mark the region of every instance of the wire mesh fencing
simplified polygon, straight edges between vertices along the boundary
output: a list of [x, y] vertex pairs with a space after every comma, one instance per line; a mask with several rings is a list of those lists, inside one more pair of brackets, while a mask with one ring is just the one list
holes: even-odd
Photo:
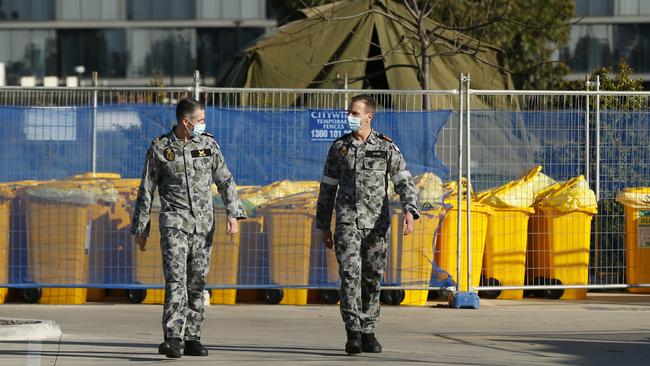
[[[225, 210], [214, 186], [215, 230], [211, 243], [211, 268], [207, 280], [217, 302], [233, 303], [238, 289], [285, 290], [265, 294], [270, 302], [305, 303], [308, 289], [334, 289], [339, 286], [338, 265], [334, 252], [325, 248], [315, 227], [315, 206], [326, 155], [331, 143], [347, 132], [347, 105], [354, 94], [371, 94], [380, 106], [372, 128], [391, 137], [399, 147], [415, 179], [423, 211], [413, 236], [401, 236], [403, 218], [395, 192], [389, 187], [392, 229], [384, 276], [384, 288], [408, 290], [384, 301], [423, 304], [429, 289], [471, 289], [486, 297], [521, 298], [525, 291], [555, 298], [583, 298], [588, 288], [627, 288], [644, 292], [650, 283], [649, 233], [650, 197], [648, 94], [639, 92], [571, 91], [488, 91], [468, 89], [437, 91], [229, 89], [194, 86], [186, 88], [0, 88], [0, 117], [7, 133], [0, 137], [0, 217], [0, 285], [27, 289], [42, 288], [41, 301], [84, 301], [88, 288], [150, 289], [147, 301], [162, 302], [163, 277], [158, 222], [161, 207], [153, 205], [148, 251], [135, 250], [130, 233], [130, 221], [147, 149], [153, 139], [170, 132], [175, 120], [175, 103], [184, 97], [197, 96], [206, 104], [207, 131], [214, 135], [233, 174], [249, 218], [240, 222], [240, 232], [233, 236], [225, 235]], [[62, 292], [60, 288], [74, 288], [75, 292]]]
[[[94, 288], [159, 289], [164, 285], [158, 224], [159, 206], [152, 207], [147, 251], [135, 250], [130, 233], [130, 216], [136, 197], [146, 152], [153, 139], [170, 132], [175, 120], [175, 103], [183, 97], [195, 95], [195, 88], [86, 88], [73, 91], [66, 89], [27, 89], [7, 88], [0, 90], [0, 117], [12, 133], [2, 136], [0, 179], [10, 193], [5, 200], [9, 209], [8, 238], [5, 246], [7, 277], [1, 282], [9, 287], [42, 288], [44, 298], [62, 297], [59, 288]], [[282, 289], [299, 303], [306, 297], [306, 288], [338, 288], [338, 265], [333, 251], [325, 249], [315, 229], [315, 205], [326, 155], [331, 143], [346, 132], [347, 104], [351, 96], [369, 91], [333, 90], [266, 90], [201, 88], [199, 97], [206, 105], [207, 131], [215, 136], [238, 185], [249, 219], [241, 222], [239, 235], [225, 235], [225, 211], [214, 186], [215, 225], [208, 284], [223, 302], [233, 301], [234, 289], [257, 288]], [[435, 235], [447, 209], [441, 202], [443, 180], [454, 179], [457, 148], [450, 136], [457, 136], [457, 91], [419, 92], [371, 91], [379, 107], [372, 128], [392, 137], [401, 150], [424, 198], [423, 225], [408, 239], [399, 235], [401, 220], [397, 194], [389, 192], [394, 207], [393, 249], [389, 255], [385, 281], [386, 287], [412, 289], [405, 294], [415, 302], [426, 301], [427, 289], [442, 286], [434, 270]], [[148, 294], [161, 300], [161, 289]], [[84, 297], [84, 293], [73, 292], [73, 300]]]

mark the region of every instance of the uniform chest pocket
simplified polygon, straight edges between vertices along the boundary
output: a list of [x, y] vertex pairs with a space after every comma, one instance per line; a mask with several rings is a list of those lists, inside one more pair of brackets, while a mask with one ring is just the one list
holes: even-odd
[[168, 175], [172, 175], [180, 174], [184, 172], [184, 168], [182, 160], [177, 160], [179, 161], [173, 160], [175, 161], [168, 162], [164, 162], [162, 165], [163, 171]]
[[387, 167], [386, 158], [365, 157], [363, 161], [363, 165], [364, 169], [368, 170], [379, 171], [386, 171]]
[[195, 170], [206, 171], [212, 170], [211, 169], [211, 159], [206, 157], [207, 158], [195, 158], [193, 162]]

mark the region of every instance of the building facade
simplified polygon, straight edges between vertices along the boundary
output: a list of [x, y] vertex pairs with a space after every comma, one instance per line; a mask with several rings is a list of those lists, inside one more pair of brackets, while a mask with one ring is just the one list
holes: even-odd
[[80, 76], [88, 82], [92, 71], [98, 71], [103, 85], [143, 85], [151, 81], [153, 69], [162, 75], [165, 85], [188, 85], [196, 68], [204, 75], [203, 82], [208, 85], [213, 84], [225, 70], [240, 48], [275, 26], [277, 22], [268, 15], [266, 0], [0, 0], [0, 63], [4, 63], [7, 85], [17, 85], [22, 76], [35, 76], [38, 86], [46, 76], [56, 76], [62, 80], [68, 76]]
[[575, 0], [576, 10], [576, 24], [572, 25], [569, 45], [560, 51], [560, 59], [568, 61], [571, 72], [568, 79], [581, 79], [595, 68], [604, 67], [611, 67], [615, 72], [617, 64], [622, 60], [629, 64], [635, 72], [635, 78], [641, 78], [646, 81], [650, 80], [650, 1], [646, 0]]

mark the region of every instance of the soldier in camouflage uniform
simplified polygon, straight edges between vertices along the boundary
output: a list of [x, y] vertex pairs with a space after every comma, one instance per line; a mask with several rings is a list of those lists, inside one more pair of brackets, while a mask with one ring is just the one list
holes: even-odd
[[154, 190], [158, 187], [161, 204], [160, 222], [161, 244], [165, 282], [165, 298], [162, 321], [165, 340], [159, 347], [159, 353], [172, 358], [181, 357], [180, 350], [184, 339], [184, 355], [206, 356], [208, 352], [199, 341], [204, 314], [202, 297], [210, 262], [210, 256], [214, 227], [211, 183], [215, 183], [224, 202], [228, 217], [227, 234], [234, 234], [238, 232], [237, 220], [245, 218], [245, 212], [237, 194], [235, 182], [226, 164], [219, 146], [211, 134], [205, 133], [205, 113], [203, 105], [197, 101], [188, 98], [180, 101], [176, 109], [177, 123], [170, 132], [154, 140], [148, 150], [138, 195], [133, 214], [131, 231], [141, 250], [145, 250], [146, 240], [149, 233], [150, 212], [154, 195]]
[[390, 138], [371, 129], [371, 124], [376, 108], [376, 103], [371, 97], [362, 95], [353, 98], [348, 109], [348, 125], [353, 132], [342, 136], [331, 145], [325, 164], [317, 205], [317, 228], [322, 230], [323, 241], [329, 249], [333, 246], [330, 227], [332, 211], [336, 205], [336, 221], [334, 244], [341, 280], [341, 296], [340, 309], [347, 333], [346, 352], [350, 354], [364, 352], [379, 353], [382, 349], [374, 334], [380, 311], [379, 299], [380, 291], [380, 282], [385, 269], [390, 236], [389, 231], [390, 221], [387, 191], [389, 176], [399, 196], [405, 213], [404, 236], [412, 233], [415, 219], [419, 217], [418, 199], [413, 179], [398, 148]]

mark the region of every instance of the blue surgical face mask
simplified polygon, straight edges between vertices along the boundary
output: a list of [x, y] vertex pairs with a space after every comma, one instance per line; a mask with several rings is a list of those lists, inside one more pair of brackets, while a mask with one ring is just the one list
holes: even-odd
[[195, 124], [193, 129], [192, 131], [192, 135], [194, 136], [198, 136], [204, 133], [205, 132], [206, 124], [204, 123], [200, 123], [202, 124]]
[[347, 119], [348, 121], [348, 125], [349, 127], [353, 132], [358, 130], [361, 126], [361, 117], [356, 117], [348, 115]]

